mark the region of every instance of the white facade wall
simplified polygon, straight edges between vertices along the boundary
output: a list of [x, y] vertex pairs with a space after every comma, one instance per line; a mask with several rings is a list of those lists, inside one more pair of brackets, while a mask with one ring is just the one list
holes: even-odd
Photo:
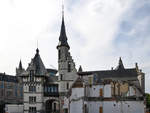
[[87, 113], [99, 113], [99, 108], [102, 107], [103, 109], [103, 113], [144, 113], [144, 106], [143, 101], [118, 101], [120, 102], [112, 101], [104, 101], [102, 102], [98, 101], [100, 102], [96, 102], [92, 101], [94, 102], [88, 102], [87, 107], [88, 105], [88, 110], [89, 112]]
[[84, 96], [84, 88], [73, 88], [72, 90], [72, 94], [70, 99], [76, 99]]
[[[70, 105], [70, 113], [83, 113], [83, 100], [81, 99], [77, 101], [72, 101]], [[93, 113], [95, 112], [90, 112]]]
[[86, 90], [86, 95], [89, 97], [99, 97], [100, 95], [100, 89], [103, 89], [103, 97], [111, 97], [111, 85], [107, 84], [105, 85], [92, 85], [91, 87], [87, 87]]
[[104, 97], [111, 97], [112, 96], [111, 91], [111, 85], [109, 84], [105, 85], [104, 86]]

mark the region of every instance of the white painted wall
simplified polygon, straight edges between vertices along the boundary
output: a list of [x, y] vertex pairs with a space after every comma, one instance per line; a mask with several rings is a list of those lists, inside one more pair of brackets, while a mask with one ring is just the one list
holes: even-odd
[[[79, 99], [81, 100], [76, 101], [72, 101], [70, 105], [70, 113], [83, 113], [83, 100]], [[91, 113], [95, 113], [93, 112], [91, 112]], [[89, 113], [90, 113], [90, 112], [89, 112]]]
[[72, 94], [70, 99], [76, 99], [84, 96], [84, 88], [73, 88], [72, 90]]
[[88, 110], [89, 112], [87, 113], [99, 113], [99, 109], [101, 105], [103, 108], [103, 113], [144, 113], [144, 106], [143, 101], [118, 101], [120, 102], [113, 101], [109, 101], [101, 102], [103, 101], [96, 102], [92, 101], [94, 102], [88, 102], [87, 107], [88, 105]]
[[111, 85], [109, 84], [105, 85], [104, 86], [104, 97], [111, 97], [112, 93], [111, 95]]
[[111, 97], [111, 85], [107, 84], [108, 85], [92, 85], [91, 87], [87, 87], [86, 90], [86, 95], [89, 97], [100, 97], [100, 89], [103, 89], [103, 97]]
[[[82, 98], [79, 98], [84, 96], [84, 88], [73, 88], [72, 90], [72, 94], [70, 99], [72, 100], [70, 104], [70, 113], [83, 113], [83, 107], [86, 102], [87, 105], [88, 113], [99, 113], [100, 106], [101, 107], [103, 107], [103, 113], [144, 113], [144, 102], [142, 101], [117, 101], [119, 102], [113, 101], [88, 101], [83, 103], [83, 102]], [[90, 97], [99, 97], [99, 91], [102, 87], [103, 91], [104, 97], [111, 97], [111, 85], [107, 84], [108, 85], [93, 85], [90, 87], [86, 87], [86, 92], [89, 98]], [[133, 87], [129, 87], [128, 97], [129, 96], [135, 95], [135, 91]]]

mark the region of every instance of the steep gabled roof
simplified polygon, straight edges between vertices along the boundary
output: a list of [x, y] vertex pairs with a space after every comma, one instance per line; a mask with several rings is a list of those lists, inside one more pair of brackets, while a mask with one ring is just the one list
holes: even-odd
[[36, 76], [37, 75], [44, 75], [48, 72], [47, 71], [45, 67], [39, 54], [39, 50], [37, 47], [36, 52], [36, 53], [34, 57], [29, 65], [28, 69], [26, 70], [34, 70]]

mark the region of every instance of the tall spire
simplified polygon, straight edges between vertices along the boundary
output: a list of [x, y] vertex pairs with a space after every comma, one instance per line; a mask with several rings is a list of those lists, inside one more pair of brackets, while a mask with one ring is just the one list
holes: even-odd
[[60, 34], [59, 39], [59, 43], [57, 47], [57, 48], [61, 46], [65, 46], [69, 48], [68, 49], [70, 48], [68, 44], [67, 39], [65, 27], [64, 16], [64, 4], [62, 4], [62, 21]]
[[23, 69], [22, 66], [21, 58], [19, 64], [19, 69], [22, 70]]

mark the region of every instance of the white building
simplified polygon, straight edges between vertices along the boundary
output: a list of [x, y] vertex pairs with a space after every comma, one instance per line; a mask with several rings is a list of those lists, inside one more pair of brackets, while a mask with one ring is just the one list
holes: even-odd
[[77, 73], [80, 75], [78, 79], [73, 84], [71, 90], [70, 88], [68, 99], [66, 103], [68, 103], [68, 108], [70, 112], [71, 113], [145, 113], [144, 108], [144, 89], [141, 88], [145, 86], [141, 86], [140, 81], [143, 85], [142, 81], [138, 80], [139, 76], [142, 76], [144, 79], [144, 73], [140, 72], [138, 69], [138, 67], [130, 69], [125, 69], [122, 63], [121, 58], [118, 66], [117, 69], [113, 70], [100, 71], [82, 72]]

